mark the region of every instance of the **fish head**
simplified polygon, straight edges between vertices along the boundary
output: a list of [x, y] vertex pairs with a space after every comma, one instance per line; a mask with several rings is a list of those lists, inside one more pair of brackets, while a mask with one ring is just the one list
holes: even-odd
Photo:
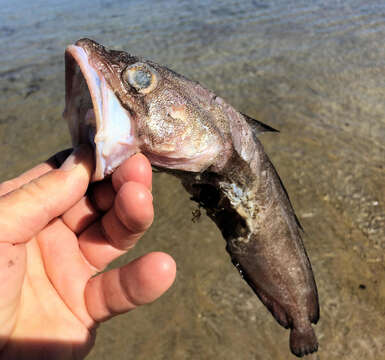
[[108, 50], [103, 46], [89, 39], [82, 39], [67, 47], [65, 55], [66, 65], [66, 102], [64, 117], [68, 122], [74, 146], [83, 143], [89, 143], [94, 147], [96, 164], [93, 180], [100, 180], [110, 173], [126, 159], [138, 152], [143, 152], [150, 160], [152, 164], [161, 167], [196, 172], [224, 163], [229, 156], [228, 141], [228, 128], [225, 114], [214, 94], [202, 87], [197, 83], [189, 80], [165, 67], [122, 51]]

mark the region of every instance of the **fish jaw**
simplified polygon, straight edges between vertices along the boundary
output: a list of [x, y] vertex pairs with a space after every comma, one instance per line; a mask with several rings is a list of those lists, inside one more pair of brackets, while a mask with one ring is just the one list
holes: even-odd
[[[210, 167], [224, 164], [231, 154], [231, 143], [225, 140], [226, 134], [221, 133], [215, 125], [215, 117], [222, 116], [219, 104], [215, 114], [209, 109], [201, 109], [200, 93], [204, 94], [204, 101], [207, 101], [207, 94], [211, 95], [207, 90], [164, 67], [122, 51], [109, 50], [89, 39], [82, 39], [66, 48], [66, 103], [64, 117], [68, 122], [74, 146], [83, 143], [91, 143], [95, 150], [96, 169], [93, 175], [93, 181], [101, 180], [115, 170], [123, 161], [139, 151], [145, 154], [153, 165], [163, 168], [195, 172], [201, 172]], [[156, 80], [151, 91], [143, 91], [133, 88], [130, 83], [130, 68], [141, 67], [150, 70]]]
[[131, 114], [124, 108], [101, 72], [93, 66], [89, 55], [81, 46], [71, 45], [66, 48], [65, 56], [66, 70], [66, 104], [63, 116], [69, 125], [73, 146], [89, 142], [95, 149], [95, 169], [92, 180], [97, 181], [112, 173], [115, 168], [120, 165], [123, 161], [139, 151], [139, 141], [136, 130], [136, 125]]

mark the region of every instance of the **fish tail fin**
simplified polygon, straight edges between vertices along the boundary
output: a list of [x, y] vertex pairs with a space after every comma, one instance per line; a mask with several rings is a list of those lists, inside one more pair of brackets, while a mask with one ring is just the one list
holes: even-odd
[[291, 330], [290, 337], [290, 348], [293, 353], [294, 354], [299, 357], [304, 357], [302, 356], [318, 351], [318, 342], [313, 329], [310, 324], [306, 329], [300, 329], [294, 328]]

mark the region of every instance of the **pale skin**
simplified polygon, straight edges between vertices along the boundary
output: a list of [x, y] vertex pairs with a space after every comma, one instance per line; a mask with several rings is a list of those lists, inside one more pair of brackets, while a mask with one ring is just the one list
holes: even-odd
[[[82, 359], [93, 347], [98, 323], [147, 303], [154, 301], [168, 289], [175, 279], [176, 267], [174, 260], [167, 254], [159, 252], [149, 253], [120, 268], [95, 275], [102, 270], [112, 261], [134, 246], [153, 221], [153, 210], [151, 190], [152, 173], [150, 163], [143, 155], [138, 154], [125, 161], [114, 173], [111, 178], [89, 186], [94, 164], [91, 149], [82, 145], [57, 169], [58, 161], [50, 160], [37, 166], [16, 178], [0, 184], [0, 359]], [[60, 154], [55, 159], [64, 160], [66, 155]]]

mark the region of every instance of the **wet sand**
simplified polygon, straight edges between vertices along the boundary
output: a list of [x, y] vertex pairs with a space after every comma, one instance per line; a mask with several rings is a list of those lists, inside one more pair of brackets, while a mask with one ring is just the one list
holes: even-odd
[[[0, 102], [0, 180], [11, 177], [70, 145], [66, 125], [61, 118], [64, 102], [64, 46], [87, 35], [109, 47], [121, 48], [148, 57], [200, 82], [227, 100], [239, 110], [280, 130], [280, 134], [266, 134], [260, 138], [284, 182], [305, 231], [304, 240], [314, 271], [320, 296], [321, 318], [316, 330], [320, 344], [319, 352], [311, 359], [381, 359], [385, 350], [385, 141], [385, 50], [383, 43], [385, 32], [385, 6], [375, 1], [318, 2], [274, 1], [227, 1], [222, 2], [204, 1], [193, 4], [187, 1], [163, 2], [135, 1], [127, 6], [114, 1], [100, 2], [79, 15], [79, 6], [61, 3], [42, 10], [42, 1], [36, 3], [27, 22], [21, 10], [3, 10], [4, 21], [0, 28], [0, 87], [2, 95]], [[288, 332], [279, 326], [240, 277], [224, 249], [225, 243], [215, 225], [203, 213], [198, 223], [192, 223], [193, 204], [176, 179], [164, 174], [156, 174], [154, 180], [156, 219], [152, 227], [134, 250], [114, 265], [153, 250], [168, 251], [178, 262], [178, 274], [175, 286], [158, 301], [101, 325], [95, 347], [86, 359], [259, 359], [270, 360], [289, 359]]]

